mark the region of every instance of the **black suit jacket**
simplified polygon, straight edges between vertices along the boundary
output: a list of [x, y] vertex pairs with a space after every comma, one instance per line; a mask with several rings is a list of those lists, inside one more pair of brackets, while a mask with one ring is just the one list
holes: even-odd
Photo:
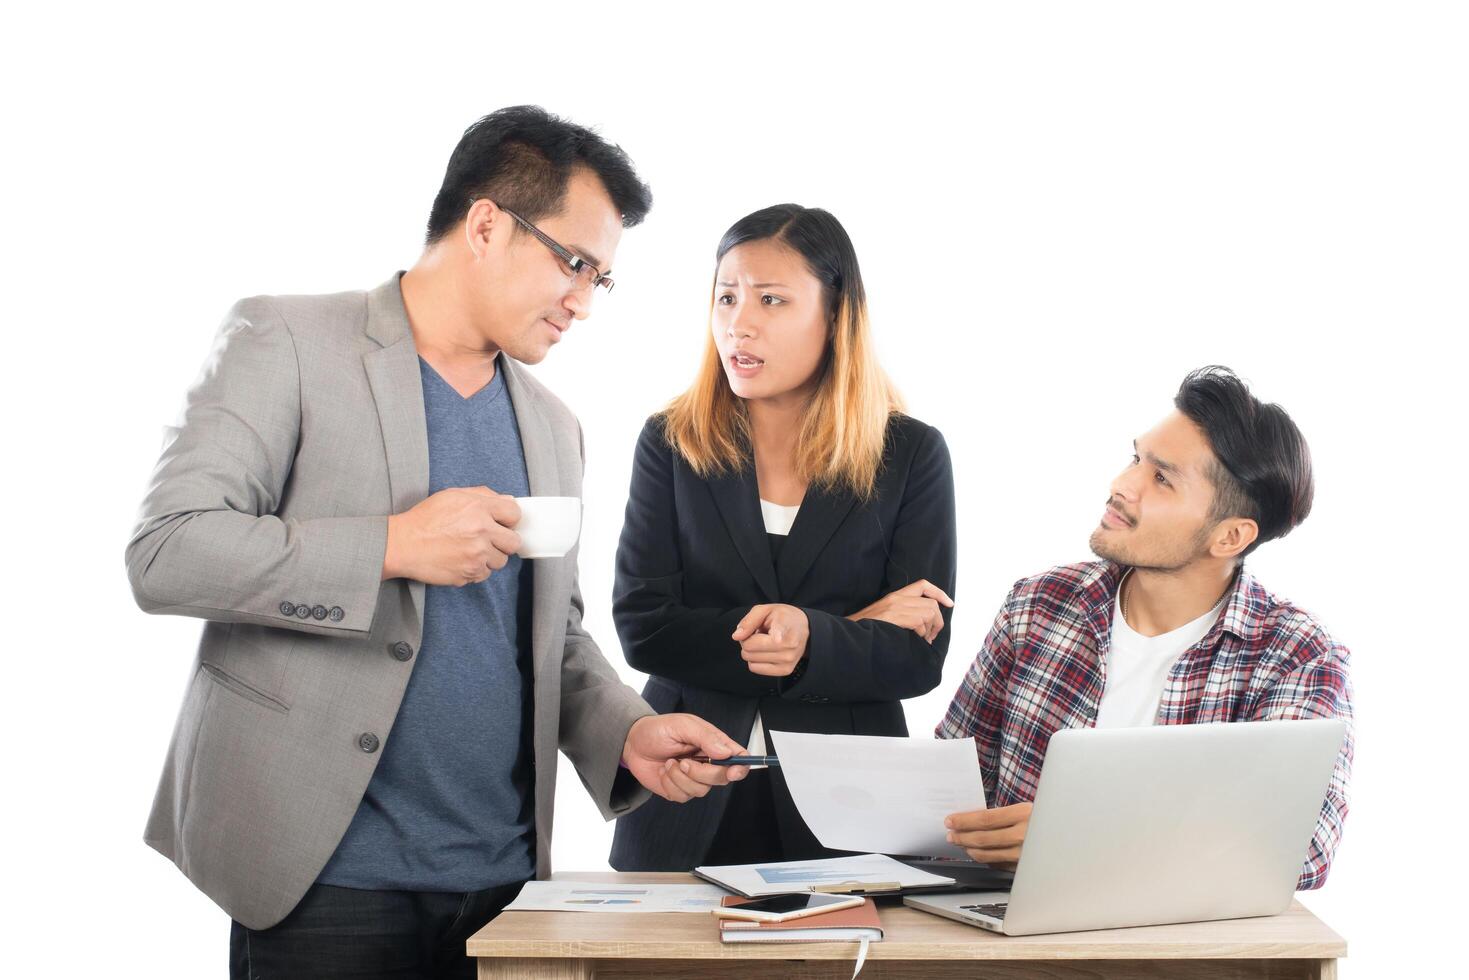
[[[629, 665], [650, 675], [643, 696], [657, 712], [693, 712], [743, 742], [759, 709], [766, 731], [906, 736], [901, 699], [924, 694], [939, 683], [950, 634], [947, 625], [931, 645], [911, 630], [875, 620], [849, 621], [844, 617], [912, 581], [926, 578], [953, 596], [956, 559], [954, 492], [949, 453], [939, 430], [906, 416], [894, 415], [888, 424], [884, 465], [873, 498], [863, 503], [847, 492], [809, 488], [777, 563], [772, 561], [752, 466], [705, 481], [664, 440], [660, 416], [650, 419], [639, 437], [616, 567], [613, 616]], [[686, 870], [702, 862], [722, 816], [729, 791], [718, 789], [681, 806], [656, 798], [618, 820], [610, 862], [617, 870]], [[792, 678], [771, 678], [750, 673], [731, 634], [752, 605], [781, 602], [803, 608], [811, 624], [806, 659]], [[776, 808], [795, 812], [782, 786]], [[778, 735], [770, 741], [778, 755]]]

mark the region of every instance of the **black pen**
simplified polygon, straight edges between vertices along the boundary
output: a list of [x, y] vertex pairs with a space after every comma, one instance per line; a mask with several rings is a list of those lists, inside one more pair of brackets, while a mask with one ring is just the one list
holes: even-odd
[[778, 757], [773, 755], [736, 755], [721, 759], [717, 759], [706, 756], [695, 756], [693, 761], [701, 763], [722, 766], [741, 765], [775, 767], [779, 767]]

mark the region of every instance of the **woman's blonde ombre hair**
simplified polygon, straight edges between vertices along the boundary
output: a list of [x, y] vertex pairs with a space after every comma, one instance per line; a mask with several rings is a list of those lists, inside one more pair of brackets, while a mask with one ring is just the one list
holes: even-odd
[[[724, 234], [716, 254], [716, 266], [730, 250], [749, 241], [776, 240], [795, 250], [822, 284], [828, 307], [828, 343], [817, 373], [817, 382], [797, 438], [795, 466], [799, 477], [812, 486], [850, 491], [860, 499], [870, 499], [883, 463], [886, 430], [890, 415], [903, 409], [901, 398], [878, 363], [873, 346], [865, 294], [855, 251], [842, 225], [826, 210], [783, 204], [760, 210], [739, 220]], [[669, 404], [664, 413], [664, 437], [701, 478], [741, 469], [751, 461], [751, 437], [746, 403], [731, 391], [710, 327], [700, 368], [691, 387]]]

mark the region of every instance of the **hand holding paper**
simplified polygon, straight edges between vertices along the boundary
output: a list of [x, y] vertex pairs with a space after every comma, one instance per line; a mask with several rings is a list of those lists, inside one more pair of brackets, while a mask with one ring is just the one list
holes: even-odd
[[944, 823], [948, 829], [947, 840], [963, 847], [971, 859], [977, 862], [1012, 866], [1019, 860], [1033, 804], [1026, 802], [1004, 807], [951, 814]]
[[868, 736], [820, 735], [770, 731], [790, 793], [803, 819], [824, 846], [835, 849], [890, 854], [968, 858], [965, 848], [949, 840], [944, 819], [955, 813], [985, 810], [985, 799], [976, 751], [972, 739], [939, 740]]

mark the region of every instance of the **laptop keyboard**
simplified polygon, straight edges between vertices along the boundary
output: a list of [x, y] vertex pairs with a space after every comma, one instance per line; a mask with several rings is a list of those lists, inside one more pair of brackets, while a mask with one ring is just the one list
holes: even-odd
[[991, 904], [980, 904], [959, 906], [962, 910], [1001, 920], [1004, 918], [1008, 907], [1008, 903], [995, 903]]

